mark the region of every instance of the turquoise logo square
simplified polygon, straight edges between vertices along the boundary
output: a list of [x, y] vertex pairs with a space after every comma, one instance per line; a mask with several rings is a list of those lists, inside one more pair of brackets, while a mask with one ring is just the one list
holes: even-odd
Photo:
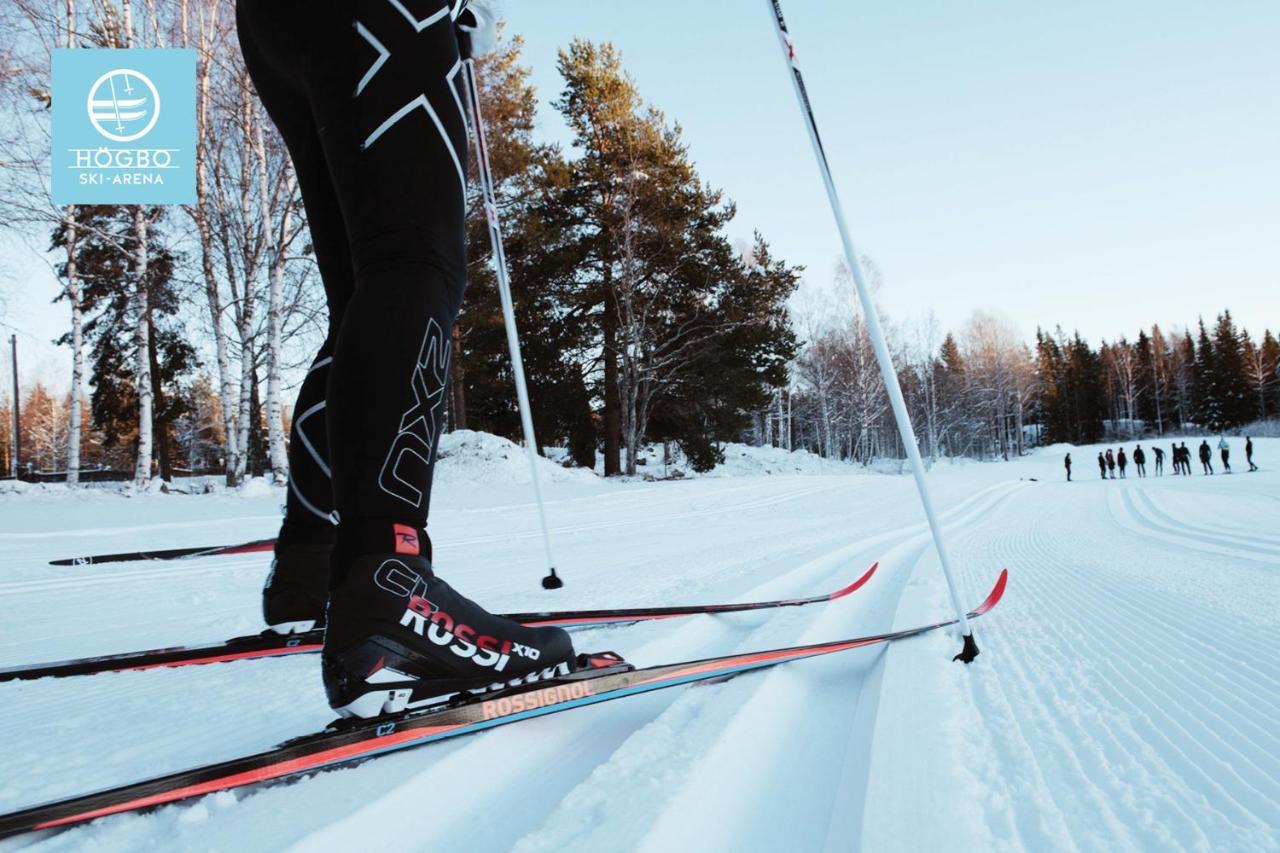
[[191, 49], [59, 49], [54, 51], [52, 93], [52, 198], [55, 204], [187, 204], [195, 202], [196, 93], [196, 51]]

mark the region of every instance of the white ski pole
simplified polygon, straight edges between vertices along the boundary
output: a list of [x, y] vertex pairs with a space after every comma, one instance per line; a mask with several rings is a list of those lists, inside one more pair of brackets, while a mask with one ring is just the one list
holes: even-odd
[[920, 498], [947, 583], [959, 626], [964, 637], [963, 649], [954, 658], [969, 664], [979, 652], [958, 592], [943, 538], [926, 482], [924, 468], [892, 359], [883, 335], [876, 309], [862, 274], [844, 217], [801, 73], [796, 63], [794, 49], [785, 24], [779, 0], [766, 0], [785, 60], [792, 73], [793, 87], [807, 126], [808, 132], [843, 246], [844, 253], [865, 315], [867, 326], [898, 427], [914, 476]]
[[528, 463], [540, 521], [548, 573], [542, 580], [543, 587], [549, 590], [563, 587], [563, 582], [557, 575], [537, 464], [537, 448], [514, 311], [495, 197], [494, 186], [481, 114], [473, 60], [469, 58], [463, 61], [463, 74], [471, 120], [484, 206], [494, 257], [499, 292], [509, 346]]

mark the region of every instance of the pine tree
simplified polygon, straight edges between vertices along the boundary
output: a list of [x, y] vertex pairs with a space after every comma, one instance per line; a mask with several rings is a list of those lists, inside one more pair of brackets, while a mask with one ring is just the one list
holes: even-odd
[[947, 455], [959, 455], [967, 451], [963, 436], [966, 431], [966, 374], [964, 360], [954, 334], [948, 333], [940, 346], [934, 369], [936, 379], [939, 415], [938, 439]]
[[1150, 375], [1149, 409], [1155, 418], [1155, 427], [1157, 435], [1163, 435], [1169, 427], [1173, 408], [1171, 388], [1171, 364], [1168, 344], [1159, 325], [1155, 323], [1152, 327], [1149, 343], [1150, 352], [1148, 356]]
[[1229, 310], [1225, 310], [1217, 317], [1213, 337], [1214, 360], [1212, 380], [1219, 407], [1219, 420], [1216, 429], [1231, 428], [1247, 422], [1255, 411], [1248, 388], [1248, 380], [1241, 335], [1237, 330]]
[[1071, 442], [1078, 444], [1087, 444], [1099, 441], [1104, 433], [1103, 419], [1106, 409], [1104, 369], [1101, 356], [1093, 351], [1077, 331], [1070, 343], [1066, 369], [1067, 381], [1072, 405], [1071, 416]]
[[1185, 429], [1197, 418], [1198, 403], [1195, 381], [1197, 356], [1195, 346], [1189, 331], [1185, 331], [1180, 338], [1176, 338], [1170, 354], [1170, 367], [1171, 387], [1179, 428]]
[[[679, 126], [645, 104], [612, 45], [576, 40], [559, 54], [558, 68], [566, 84], [554, 104], [568, 122], [578, 156], [568, 163], [568, 176], [549, 224], [576, 268], [564, 283], [561, 300], [568, 314], [595, 320], [583, 350], [598, 354], [599, 368], [590, 370], [596, 398], [602, 402], [606, 475], [622, 471], [620, 449], [627, 448], [625, 473], [634, 474], [638, 451], [653, 418], [668, 433], [677, 429], [690, 447], [719, 439], [727, 430], [743, 428], [743, 405], [763, 406], [761, 388], [786, 380], [773, 363], [793, 345], [785, 321], [785, 298], [795, 286], [795, 273], [771, 260], [761, 239], [744, 265], [722, 231], [735, 214], [733, 204], [702, 182], [692, 164]], [[701, 383], [702, 394], [688, 393]]]
[[1256, 404], [1256, 415], [1260, 420], [1280, 414], [1280, 343], [1268, 328], [1264, 333], [1260, 344], [1255, 346], [1247, 339], [1249, 348], [1246, 354], [1246, 365], [1249, 383]]
[[[594, 467], [595, 437], [590, 402], [579, 366], [570, 356], [585, 349], [582, 318], [569, 315], [559, 297], [563, 285], [573, 279], [573, 259], [560, 250], [565, 241], [559, 228], [559, 195], [568, 184], [567, 167], [554, 147], [533, 142], [536, 100], [528, 69], [519, 64], [522, 40], [517, 36], [478, 61], [477, 78], [511, 281], [512, 295], [538, 440], [545, 443], [566, 436], [576, 464]], [[454, 329], [449, 409], [450, 428], [477, 428], [519, 440], [521, 434], [508, 346], [474, 158], [469, 165], [469, 216], [466, 227], [469, 250], [469, 287]]]
[[1037, 328], [1036, 337], [1036, 375], [1039, 386], [1039, 395], [1043, 443], [1055, 443], [1069, 441], [1071, 436], [1070, 423], [1071, 395], [1066, 379], [1066, 367], [1062, 351], [1057, 342], [1052, 337]]
[[1196, 394], [1195, 420], [1200, 425], [1214, 431], [1222, 429], [1224, 411], [1220, 395], [1223, 389], [1218, 384], [1219, 377], [1215, 349], [1201, 317], [1198, 327], [1199, 330], [1193, 371]]

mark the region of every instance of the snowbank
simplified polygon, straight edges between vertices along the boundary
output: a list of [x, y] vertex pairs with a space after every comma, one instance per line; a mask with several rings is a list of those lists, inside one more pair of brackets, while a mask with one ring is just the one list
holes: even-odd
[[782, 448], [767, 446], [756, 447], [737, 443], [723, 445], [724, 462], [703, 476], [721, 477], [804, 474], [810, 475], [829, 474], [847, 474], [867, 471], [864, 467], [852, 462], [824, 458], [805, 450], [788, 451]]
[[663, 445], [649, 445], [641, 451], [637, 475], [645, 478], [672, 479], [707, 477], [715, 478], [784, 475], [844, 475], [882, 470], [894, 473], [898, 471], [899, 463], [895, 460], [886, 460], [887, 467], [876, 464], [868, 468], [853, 462], [827, 459], [805, 450], [788, 451], [782, 448], [767, 446], [758, 447], [739, 443], [722, 444], [724, 462], [707, 472], [701, 473], [695, 472], [677, 446], [671, 444], [669, 462], [663, 465]]
[[[530, 473], [523, 448], [505, 438], [483, 432], [468, 430], [458, 430], [442, 435], [434, 477], [434, 484], [472, 484], [529, 483]], [[581, 468], [565, 468], [546, 458], [536, 459], [541, 480], [553, 482], [591, 482], [597, 479], [593, 473]]]

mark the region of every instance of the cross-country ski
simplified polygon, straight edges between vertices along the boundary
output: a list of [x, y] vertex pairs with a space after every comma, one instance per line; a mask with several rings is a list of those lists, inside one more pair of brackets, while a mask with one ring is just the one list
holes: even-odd
[[[0, 682], [139, 670], [230, 662], [317, 652], [323, 647], [324, 630], [312, 630], [297, 634], [283, 634], [267, 630], [258, 634], [233, 638], [219, 643], [146, 650], [0, 669]], [[505, 618], [529, 626], [554, 625], [572, 630], [702, 615], [724, 614], [802, 606], [836, 601], [856, 591], [870, 580], [878, 566], [874, 563], [864, 574], [846, 586], [829, 593], [799, 598], [754, 602], [503, 614]]]
[[[432, 743], [544, 715], [699, 681], [722, 680], [783, 663], [902, 640], [954, 624], [955, 620], [946, 621], [884, 634], [635, 669], [613, 653], [585, 656], [574, 672], [532, 681], [517, 688], [473, 695], [460, 692], [420, 712], [381, 717], [352, 726], [339, 723], [320, 733], [299, 737], [267, 752], [9, 814], [0, 814], [0, 837], [28, 831], [53, 828], [122, 812], [148, 808], [221, 790], [283, 779], [355, 762], [396, 750]], [[1002, 571], [987, 598], [966, 615], [974, 619], [998, 605], [1007, 584], [1007, 571]]]

